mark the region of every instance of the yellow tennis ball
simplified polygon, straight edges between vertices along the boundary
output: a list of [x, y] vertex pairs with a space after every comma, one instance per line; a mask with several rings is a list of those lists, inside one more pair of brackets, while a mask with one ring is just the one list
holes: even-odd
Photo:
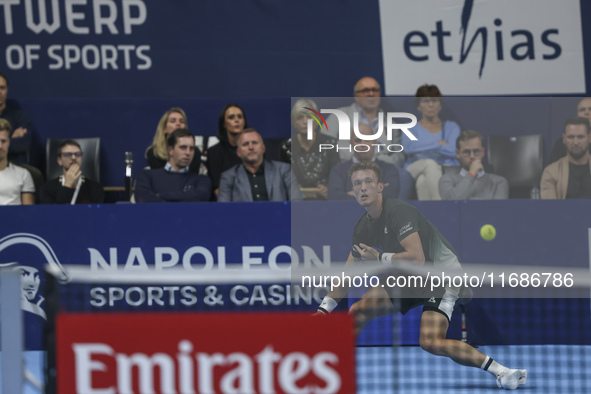
[[487, 241], [492, 241], [496, 236], [496, 230], [494, 226], [489, 224], [486, 224], [482, 226], [480, 230], [480, 234], [483, 239]]

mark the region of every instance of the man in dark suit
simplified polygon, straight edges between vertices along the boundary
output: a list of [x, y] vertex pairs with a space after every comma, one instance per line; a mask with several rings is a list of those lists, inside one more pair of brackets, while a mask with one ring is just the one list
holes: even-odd
[[243, 163], [234, 166], [222, 174], [219, 190], [218, 201], [224, 202], [237, 201], [288, 201], [291, 197], [292, 179], [290, 165], [286, 163], [275, 161], [264, 160], [265, 146], [261, 136], [255, 129], [249, 128], [242, 131], [238, 141], [237, 154]]

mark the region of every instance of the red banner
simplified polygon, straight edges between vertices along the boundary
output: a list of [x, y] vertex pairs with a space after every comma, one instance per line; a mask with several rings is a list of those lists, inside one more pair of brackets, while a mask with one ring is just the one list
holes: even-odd
[[354, 341], [352, 320], [345, 314], [334, 314], [324, 317], [313, 317], [302, 314], [168, 314], [164, 313], [110, 314], [64, 314], [57, 317], [57, 393], [105, 394], [124, 393], [256, 393], [320, 393], [355, 392]]

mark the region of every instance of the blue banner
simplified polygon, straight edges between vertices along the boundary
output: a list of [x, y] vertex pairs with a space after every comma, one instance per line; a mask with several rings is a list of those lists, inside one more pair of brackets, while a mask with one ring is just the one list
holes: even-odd
[[[0, 233], [0, 266], [20, 271], [22, 278], [21, 304], [27, 319], [27, 348], [41, 348], [41, 331], [48, 314], [43, 292], [46, 281], [43, 269], [46, 264], [56, 267], [72, 264], [84, 265], [96, 272], [163, 272], [176, 268], [196, 277], [205, 271], [229, 272], [236, 268], [249, 271], [265, 266], [278, 270], [290, 270], [286, 263], [303, 267], [327, 267], [346, 260], [351, 246], [352, 229], [364, 210], [354, 202], [304, 202], [300, 203], [201, 203], [71, 206], [17, 206], [2, 208], [4, 226]], [[557, 201], [506, 201], [440, 202], [418, 202], [414, 203], [454, 246], [464, 262], [543, 267], [556, 266], [579, 268], [589, 267], [589, 224], [586, 213], [591, 208], [587, 200]], [[173, 285], [151, 284], [125, 285], [96, 283], [79, 287], [63, 286], [63, 310], [92, 311], [182, 310], [188, 311], [243, 310], [297, 310], [315, 311], [324, 293], [291, 283], [208, 285]], [[505, 319], [515, 319], [514, 313], [501, 313], [511, 300], [475, 300], [470, 305], [475, 323], [471, 335], [483, 337], [489, 343], [517, 343], [522, 327], [530, 320], [553, 319], [551, 312], [520, 315], [526, 322], [520, 325], [506, 325]], [[584, 334], [591, 328], [588, 300], [541, 300], [522, 300], [526, 309], [545, 311], [549, 304], [554, 312], [565, 306], [576, 312], [562, 317], [560, 328], [549, 334], [529, 335], [530, 343], [587, 343]], [[360, 344], [378, 344], [390, 341], [386, 320], [369, 324], [359, 339]], [[403, 318], [403, 343], [415, 343], [420, 309]], [[493, 224], [498, 234], [492, 242], [479, 237], [482, 224]], [[452, 320], [452, 336], [457, 334], [459, 318]]]

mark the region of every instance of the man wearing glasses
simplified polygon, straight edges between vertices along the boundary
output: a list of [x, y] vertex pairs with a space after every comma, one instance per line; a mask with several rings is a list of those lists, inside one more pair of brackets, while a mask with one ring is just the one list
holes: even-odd
[[507, 199], [509, 192], [508, 181], [503, 177], [498, 175], [485, 173], [482, 161], [484, 157], [483, 139], [482, 135], [477, 132], [470, 130], [464, 130], [456, 140], [456, 155], [459, 160], [461, 168], [459, 173], [446, 172], [439, 181], [439, 191], [443, 200], [493, 199]]
[[[380, 108], [381, 94], [380, 84], [373, 78], [369, 77], [363, 77], [355, 84], [353, 93], [355, 101], [349, 106], [337, 108], [346, 114], [353, 123], [354, 113], [359, 113], [359, 122], [370, 125], [375, 134], [379, 125], [379, 114], [384, 111]], [[383, 144], [376, 153], [376, 157], [383, 161], [393, 164], [401, 168], [404, 164], [405, 160], [405, 156], [403, 152], [398, 152], [388, 151], [385, 147], [389, 145], [401, 145], [401, 135], [400, 130], [396, 129], [392, 131], [392, 140], [387, 141], [385, 129], [380, 139], [368, 143], [373, 144]], [[322, 132], [338, 139], [338, 123], [337, 119], [334, 115], [330, 115], [326, 120], [328, 130], [324, 126]], [[352, 149], [343, 149], [350, 147], [350, 141], [339, 141], [339, 148], [338, 152], [342, 161], [351, 160], [353, 155]], [[384, 126], [386, 121], [384, 118]]]
[[41, 191], [41, 203], [46, 204], [95, 204], [104, 202], [104, 192], [101, 185], [91, 180], [84, 177], [81, 171], [81, 166], [83, 153], [78, 142], [74, 140], [65, 140], [59, 147], [57, 161], [63, 170], [63, 175], [47, 182], [43, 187]]

